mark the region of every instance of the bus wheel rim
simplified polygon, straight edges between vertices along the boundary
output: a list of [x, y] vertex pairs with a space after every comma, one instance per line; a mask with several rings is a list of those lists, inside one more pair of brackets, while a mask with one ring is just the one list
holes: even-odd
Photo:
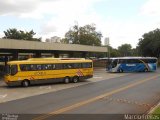
[[67, 76], [64, 80], [65, 83], [69, 83], [69, 78]]
[[148, 71], [146, 67], [145, 70], [146, 73]]
[[77, 83], [78, 81], [78, 77], [74, 77], [73, 80], [74, 83]]
[[23, 86], [28, 87], [26, 86], [30, 86], [29, 85], [28, 81], [23, 81]]

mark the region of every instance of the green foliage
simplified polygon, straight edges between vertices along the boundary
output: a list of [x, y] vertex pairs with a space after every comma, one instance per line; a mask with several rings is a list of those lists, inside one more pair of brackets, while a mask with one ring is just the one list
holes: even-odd
[[122, 45], [118, 47], [118, 51], [119, 51], [121, 56], [131, 56], [132, 54], [132, 46], [129, 44], [122, 44]]
[[154, 114], [159, 114], [160, 116], [160, 107], [158, 107], [154, 112]]
[[118, 49], [113, 48], [110, 46], [109, 45], [110, 57], [117, 57], [132, 56], [139, 56], [138, 52], [138, 48], [133, 48], [132, 50], [132, 46], [129, 44], [124, 44], [120, 46], [119, 45]]
[[115, 49], [110, 46], [109, 49], [110, 53], [110, 57], [120, 57], [120, 52], [116, 49]]
[[9, 29], [6, 31], [4, 31], [5, 36], [2, 38], [7, 39], [17, 39], [22, 40], [37, 41], [41, 41], [41, 38], [33, 38], [33, 37], [36, 33], [32, 30], [28, 32], [25, 32], [21, 30], [18, 31], [17, 29], [13, 28], [14, 29]]
[[68, 39], [64, 38], [63, 37], [60, 41], [61, 43], [68, 44], [69, 43]]
[[131, 52], [132, 56], [142, 56], [139, 54], [138, 47], [134, 48], [133, 48]]
[[101, 33], [96, 31], [96, 29], [95, 25], [86, 25], [82, 27], [77, 26], [79, 25], [74, 25], [65, 35], [65, 40], [67, 43], [78, 44], [87, 45], [91, 45], [100, 46], [101, 44], [101, 39], [102, 35]]
[[142, 38], [139, 39], [139, 41], [138, 45], [140, 53], [144, 56], [154, 56], [158, 58], [160, 57], [160, 29], [156, 29], [154, 30], [144, 34], [142, 37]]

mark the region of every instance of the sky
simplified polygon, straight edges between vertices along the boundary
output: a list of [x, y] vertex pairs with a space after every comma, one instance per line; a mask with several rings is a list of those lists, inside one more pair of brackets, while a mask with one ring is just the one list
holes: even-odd
[[104, 43], [104, 39], [109, 36], [110, 44], [114, 49], [123, 44], [131, 44], [134, 49], [136, 47], [139, 40], [143, 34], [153, 30], [160, 27], [160, 0], [0, 0], [0, 37], [4, 37], [4, 31], [10, 28], [16, 28], [17, 30], [21, 30], [28, 31], [32, 30], [37, 34], [33, 37], [42, 37], [43, 41], [47, 38], [51, 37], [56, 36], [63, 38], [65, 34], [70, 28], [76, 24], [83, 26], [89, 24], [95, 24], [98, 32], [101, 32], [103, 36], [102, 43]]

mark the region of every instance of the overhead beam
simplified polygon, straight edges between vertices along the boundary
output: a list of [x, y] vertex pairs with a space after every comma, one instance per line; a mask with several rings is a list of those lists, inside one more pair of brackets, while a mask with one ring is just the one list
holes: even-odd
[[97, 46], [80, 45], [78, 44], [70, 44], [54, 43], [45, 42], [29, 41], [23, 40], [7, 39], [0, 39], [0, 49], [14, 49], [31, 50], [50, 50], [67, 51], [74, 51], [91, 52], [108, 52], [107, 47]]

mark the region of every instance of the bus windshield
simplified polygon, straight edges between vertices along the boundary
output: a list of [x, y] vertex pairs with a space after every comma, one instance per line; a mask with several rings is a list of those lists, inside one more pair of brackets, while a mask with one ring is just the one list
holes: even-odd
[[18, 72], [17, 65], [7, 65], [7, 74], [12, 75], [14, 75]]

